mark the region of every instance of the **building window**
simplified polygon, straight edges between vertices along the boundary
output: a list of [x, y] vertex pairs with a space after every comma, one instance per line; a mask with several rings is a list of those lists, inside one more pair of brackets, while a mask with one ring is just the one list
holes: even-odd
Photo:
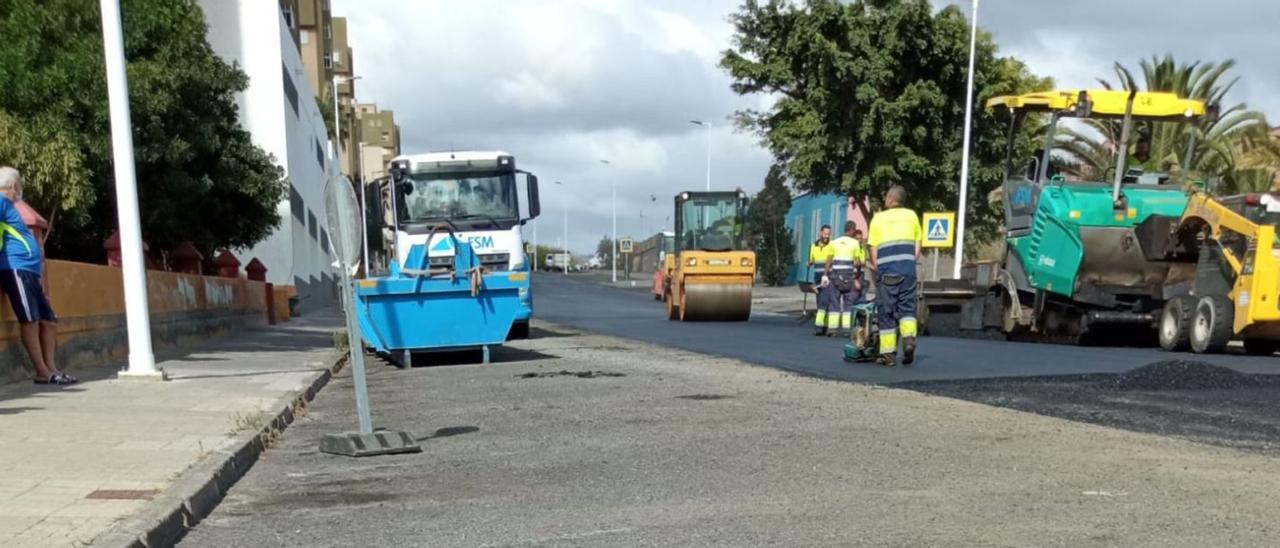
[[324, 68], [329, 69], [333, 69], [333, 59], [331, 53], [325, 53], [323, 56], [323, 64]]
[[305, 223], [305, 206], [302, 198], [290, 180], [289, 189], [289, 196], [291, 215], [301, 223]]
[[333, 55], [333, 62], [340, 65], [342, 63], [341, 52], [335, 51], [334, 51], [332, 55]]
[[306, 45], [310, 43], [311, 32], [307, 30], [300, 30], [300, 40], [301, 44]]
[[299, 115], [298, 92], [286, 66], [282, 63], [282, 69], [284, 92], [294, 112], [295, 116]]
[[317, 161], [322, 170], [323, 170], [325, 166], [323, 150], [322, 146], [318, 140], [314, 140], [314, 145]]
[[331, 255], [330, 243], [328, 235], [326, 230], [321, 229], [320, 234], [321, 244], [323, 251], [327, 257]]
[[288, 28], [292, 29], [296, 28], [295, 25], [295, 19], [292, 7], [287, 5], [282, 7], [282, 15], [285, 21]]
[[314, 213], [309, 210], [307, 211], [308, 231], [312, 239], [318, 239], [318, 225], [317, 218]]
[[331, 24], [326, 24], [323, 29], [324, 31], [324, 35], [326, 39], [332, 39], [332, 35]]

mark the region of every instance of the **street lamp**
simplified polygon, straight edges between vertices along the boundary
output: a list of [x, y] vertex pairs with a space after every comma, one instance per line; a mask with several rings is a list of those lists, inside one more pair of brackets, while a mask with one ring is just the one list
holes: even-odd
[[[562, 252], [565, 256], [564, 273], [567, 276], [569, 268], [569, 257], [571, 256], [568, 251], [567, 220], [567, 216], [568, 202], [566, 201], [563, 208], [563, 247]], [[554, 181], [555, 185], [563, 185], [562, 181]]]
[[[335, 139], [335, 161], [341, 164], [341, 129], [337, 86], [341, 83], [347, 83], [363, 78], [359, 76], [349, 76], [335, 75], [332, 80], [333, 109], [334, 115]], [[339, 165], [339, 173], [342, 169]]]
[[165, 372], [156, 367], [153, 353], [137, 190], [134, 151], [119, 0], [100, 0], [104, 58], [107, 87], [122, 265], [123, 287], [129, 355], [127, 368], [119, 372], [119, 378], [166, 380]]
[[970, 142], [972, 123], [975, 54], [976, 44], [978, 6], [979, 0], [972, 0], [972, 13], [971, 36], [968, 69], [965, 118], [963, 134], [963, 149], [961, 169], [961, 176], [956, 231], [956, 244], [954, 256], [953, 279], [960, 279], [963, 260], [965, 226], [969, 162]]
[[[617, 284], [617, 254], [618, 250], [617, 235], [617, 220], [616, 177], [611, 177], [612, 197], [612, 231], [611, 258], [612, 282]], [[599, 161], [606, 165], [612, 165], [609, 160], [603, 159]]]
[[701, 126], [706, 127], [706, 191], [710, 192], [711, 186], [711, 134], [712, 124], [708, 122], [696, 120], [690, 120], [690, 123]]

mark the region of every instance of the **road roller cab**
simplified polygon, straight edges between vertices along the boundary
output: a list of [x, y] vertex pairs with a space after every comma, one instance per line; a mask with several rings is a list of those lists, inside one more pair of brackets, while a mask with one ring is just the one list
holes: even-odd
[[745, 226], [748, 202], [745, 192], [682, 192], [675, 197], [675, 228], [673, 252], [666, 259], [665, 301], [669, 319], [684, 321], [704, 320], [745, 321], [749, 318], [755, 269], [755, 253], [747, 249], [745, 238]]

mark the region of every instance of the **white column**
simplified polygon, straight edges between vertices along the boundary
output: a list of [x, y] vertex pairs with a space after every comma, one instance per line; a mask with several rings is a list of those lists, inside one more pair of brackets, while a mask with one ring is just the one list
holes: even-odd
[[953, 279], [960, 279], [964, 253], [965, 224], [967, 204], [967, 191], [969, 171], [970, 141], [971, 137], [976, 43], [978, 4], [980, 0], [972, 0], [972, 14], [971, 37], [966, 98], [965, 120], [963, 134], [963, 150], [961, 170], [958, 208], [957, 212], [956, 239], [954, 258]]
[[149, 310], [138, 204], [127, 77], [124, 54], [120, 10], [118, 0], [100, 0], [111, 129], [124, 291], [129, 352], [128, 368], [119, 372], [119, 377], [165, 380], [165, 373], [156, 367], [153, 353], [149, 319]]

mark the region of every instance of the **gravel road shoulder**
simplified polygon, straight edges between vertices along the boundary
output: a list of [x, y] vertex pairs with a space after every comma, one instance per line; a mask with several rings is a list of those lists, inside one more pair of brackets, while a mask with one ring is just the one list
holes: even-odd
[[423, 441], [424, 453], [353, 461], [316, 452], [319, 437], [354, 425], [349, 378], [340, 377], [316, 399], [308, 412], [232, 491], [213, 515], [186, 538], [190, 546], [482, 545], [893, 545], [1074, 546], [1267, 545], [1280, 536], [1280, 461], [1268, 455], [1055, 418], [907, 390], [821, 380], [712, 357], [539, 324], [532, 339], [495, 353], [495, 365], [416, 368], [406, 371], [374, 367], [369, 382], [377, 425], [409, 431]]

